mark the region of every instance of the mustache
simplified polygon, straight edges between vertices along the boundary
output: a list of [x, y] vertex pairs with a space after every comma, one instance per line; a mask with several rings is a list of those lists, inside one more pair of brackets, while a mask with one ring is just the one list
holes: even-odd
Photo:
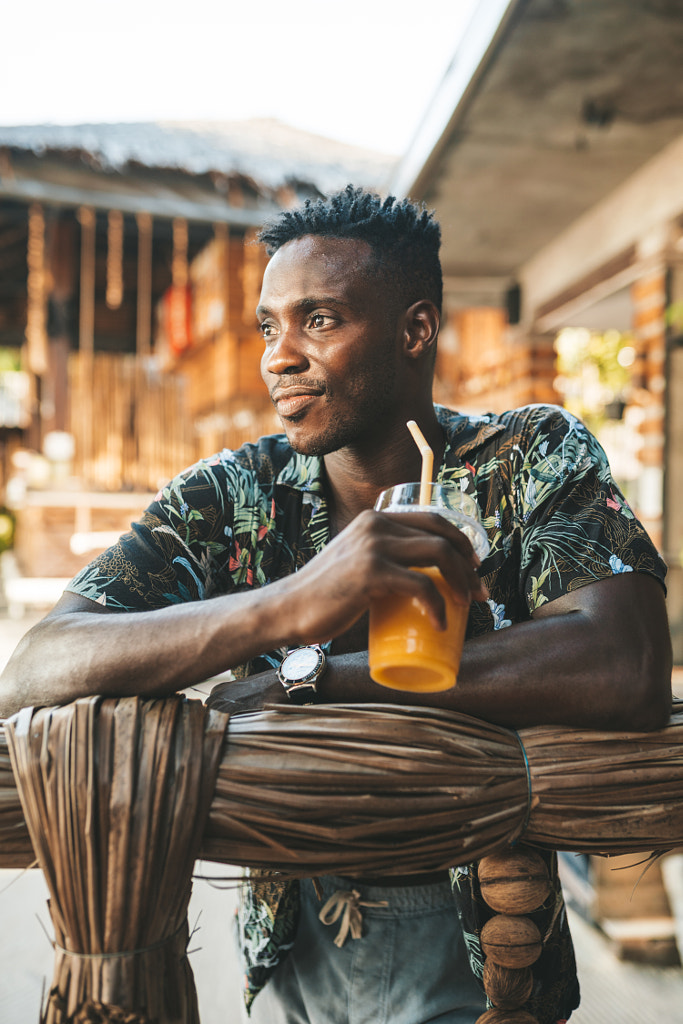
[[275, 402], [280, 398], [296, 393], [307, 393], [319, 395], [325, 393], [327, 389], [324, 381], [316, 378], [291, 376], [287, 377], [286, 381], [281, 381], [276, 384], [270, 392], [271, 400]]

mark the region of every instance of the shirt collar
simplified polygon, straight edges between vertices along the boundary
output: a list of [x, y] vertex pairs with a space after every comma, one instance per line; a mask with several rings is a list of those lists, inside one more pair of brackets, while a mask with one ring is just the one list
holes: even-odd
[[[455, 464], [462, 463], [471, 452], [491, 438], [503, 432], [505, 428], [499, 417], [492, 414], [474, 415], [464, 415], [440, 405], [435, 405], [436, 415], [446, 435], [447, 441], [441, 468], [453, 468]], [[322, 459], [314, 456], [304, 456], [292, 450], [291, 456], [277, 475], [276, 484], [281, 485], [313, 495], [325, 496], [325, 473]]]
[[322, 459], [314, 456], [305, 456], [291, 450], [291, 456], [278, 473], [275, 481], [276, 485], [285, 486], [295, 490], [323, 496], [325, 492], [324, 481], [325, 473]]
[[487, 441], [503, 432], [505, 428], [499, 417], [493, 414], [471, 415], [464, 415], [436, 404], [435, 409], [438, 420], [446, 434], [447, 442], [444, 454], [442, 468], [452, 468], [456, 463], [465, 461], [468, 455]]

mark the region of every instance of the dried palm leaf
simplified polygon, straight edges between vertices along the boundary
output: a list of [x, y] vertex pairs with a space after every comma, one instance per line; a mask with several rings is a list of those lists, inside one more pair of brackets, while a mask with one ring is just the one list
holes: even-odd
[[202, 849], [206, 859], [284, 870], [295, 875], [338, 872], [366, 874], [424, 871], [477, 859], [523, 835], [525, 843], [552, 849], [611, 854], [673, 849], [683, 842], [683, 711], [676, 708], [666, 729], [650, 733], [595, 731], [563, 727], [533, 727], [515, 733], [459, 714], [425, 708], [365, 705], [282, 708], [231, 719]]
[[[650, 733], [595, 731], [563, 727], [534, 727], [514, 732], [461, 715], [413, 706], [341, 706], [281, 707], [232, 719], [226, 737], [201, 851], [203, 857], [225, 863], [283, 869], [297, 875], [338, 871], [365, 873], [422, 871], [480, 857], [522, 835], [527, 843], [553, 849], [612, 854], [672, 849], [683, 844], [683, 711], [676, 707], [666, 729]], [[0, 865], [21, 867], [31, 861], [33, 853], [0, 728]]]
[[23, 811], [11, 762], [4, 728], [0, 724], [0, 868], [20, 868], [27, 867], [35, 863], [35, 858]]
[[7, 738], [30, 837], [50, 892], [49, 908], [55, 932], [55, 964], [52, 987], [41, 1017], [43, 1024], [76, 1024], [81, 1021], [114, 1020], [161, 1024], [198, 1024], [196, 993], [186, 953], [188, 937], [187, 915], [192, 871], [214, 787], [227, 716], [179, 698], [150, 701], [90, 698], [59, 708], [23, 711], [6, 723]]
[[[683, 844], [683, 711], [676, 707], [667, 727], [656, 733], [604, 732], [558, 727], [523, 729], [520, 734], [461, 715], [423, 708], [392, 706], [279, 707], [233, 719], [224, 738], [227, 717], [194, 701], [85, 698], [63, 708], [21, 711], [0, 730], [0, 864], [22, 866], [36, 854], [50, 888], [56, 955], [54, 982], [42, 1016], [43, 1024], [127, 1021], [136, 1024], [196, 1024], [197, 1014], [193, 980], [185, 953], [192, 864], [198, 855], [221, 862], [274, 869], [293, 876], [330, 873], [387, 874], [429, 870], [480, 858], [523, 835], [527, 844], [592, 853], [622, 853], [672, 849]], [[7, 743], [14, 761], [9, 771]]]

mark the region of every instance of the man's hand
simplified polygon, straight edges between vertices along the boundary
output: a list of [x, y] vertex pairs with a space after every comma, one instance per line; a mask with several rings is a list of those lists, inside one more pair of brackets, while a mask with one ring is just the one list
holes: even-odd
[[237, 715], [262, 710], [266, 704], [279, 703], [287, 703], [287, 697], [283, 687], [273, 671], [253, 675], [245, 680], [235, 680], [219, 683], [211, 691], [206, 703], [210, 708], [233, 715]]
[[437, 513], [421, 512], [392, 513], [365, 511], [359, 515], [313, 559], [299, 571], [276, 585], [285, 589], [287, 616], [295, 629], [288, 639], [291, 645], [326, 641], [342, 634], [369, 608], [373, 600], [398, 593], [421, 600], [437, 629], [446, 628], [444, 601], [433, 583], [425, 574], [413, 572], [412, 567], [437, 566], [461, 603], [469, 604], [471, 600], [485, 600], [489, 595], [478, 575], [479, 560], [465, 534]]

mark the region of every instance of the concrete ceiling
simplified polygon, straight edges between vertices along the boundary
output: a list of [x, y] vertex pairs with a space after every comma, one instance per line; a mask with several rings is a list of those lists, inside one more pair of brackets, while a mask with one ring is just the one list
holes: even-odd
[[556, 330], [562, 327], [583, 327], [596, 331], [605, 331], [613, 329], [626, 333], [632, 329], [633, 319], [633, 306], [630, 289], [626, 287], [617, 290], [594, 303], [574, 312], [570, 315], [563, 319], [558, 319], [554, 326]]
[[[435, 208], [443, 228], [442, 260], [445, 274], [457, 278], [476, 276], [514, 279], [517, 268], [683, 132], [683, 0], [482, 0], [443, 84], [393, 182], [394, 189]], [[463, 81], [463, 64], [476, 59]]]

